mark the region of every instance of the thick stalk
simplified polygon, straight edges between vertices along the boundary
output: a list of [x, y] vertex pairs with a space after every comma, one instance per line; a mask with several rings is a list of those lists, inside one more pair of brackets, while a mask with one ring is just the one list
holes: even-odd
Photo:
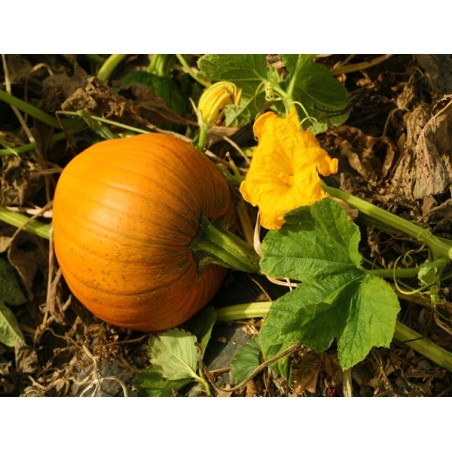
[[0, 206], [0, 220], [5, 222], [11, 225], [32, 233], [43, 238], [48, 239], [50, 238], [50, 234], [51, 226], [48, 224], [42, 223], [36, 220], [33, 220], [26, 216], [17, 212], [13, 212], [2, 206]]
[[259, 257], [254, 250], [254, 248], [231, 232], [219, 228], [204, 216], [201, 219], [200, 228], [196, 237], [190, 244], [190, 248], [194, 251], [202, 270], [203, 263], [214, 263], [234, 270], [252, 273], [259, 273]]
[[170, 72], [174, 58], [174, 55], [170, 54], [155, 54], [151, 59], [150, 63], [146, 69], [147, 72], [161, 77], [166, 77], [170, 75]]
[[452, 372], [452, 354], [408, 327], [398, 322], [397, 321], [395, 331], [394, 338], [402, 342], [430, 360], [435, 363], [451, 372]]
[[341, 199], [354, 208], [358, 209], [360, 213], [374, 219], [380, 224], [386, 225], [390, 228], [405, 234], [423, 243], [429, 247], [435, 260], [445, 258], [452, 260], [452, 246], [447, 243], [438, 237], [434, 236], [429, 230], [421, 228], [413, 223], [387, 211], [339, 189], [330, 187], [322, 182], [322, 188], [332, 196]]
[[100, 80], [104, 81], [108, 81], [111, 75], [116, 68], [120, 63], [127, 55], [125, 54], [111, 54], [105, 61], [99, 70], [97, 76]]

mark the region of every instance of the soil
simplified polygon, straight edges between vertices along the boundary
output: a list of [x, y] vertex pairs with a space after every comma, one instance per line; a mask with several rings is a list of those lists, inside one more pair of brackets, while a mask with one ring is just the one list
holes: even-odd
[[[375, 55], [325, 55], [317, 59], [331, 68], [346, 65], [361, 65], [353, 71], [336, 75], [350, 93], [350, 116], [345, 125], [333, 127], [318, 137], [323, 147], [340, 161], [339, 173], [328, 182], [403, 217], [429, 227], [437, 235], [452, 239], [452, 55], [391, 55], [372, 66]], [[28, 302], [11, 308], [25, 336], [25, 345], [10, 347], [0, 344], [0, 396], [136, 396], [134, 377], [150, 364], [146, 351], [151, 335], [111, 326], [95, 318], [70, 294], [46, 240], [0, 222], [0, 258], [8, 261], [15, 270]], [[14, 95], [48, 112], [84, 110], [94, 115], [140, 128], [180, 131], [197, 123], [193, 113], [180, 114], [172, 110], [150, 88], [134, 86], [127, 90], [120, 89], [117, 81], [124, 75], [147, 65], [147, 55], [127, 56], [108, 84], [94, 77], [99, 63], [86, 55], [7, 55], [0, 70], [1, 89], [5, 90], [7, 81]], [[303, 347], [291, 356], [293, 379], [290, 384], [266, 369], [237, 391], [227, 391], [233, 385], [229, 373], [231, 361], [238, 349], [258, 332], [262, 321], [255, 319], [215, 325], [204, 360], [215, 396], [239, 397], [250, 396], [341, 396], [348, 393], [334, 347], [321, 354]], [[55, 141], [55, 129], [25, 116], [25, 121], [37, 144], [37, 149], [17, 155], [0, 157], [0, 205], [18, 208], [44, 222], [50, 222], [52, 196], [59, 173], [71, 158], [88, 146], [105, 131], [87, 128]], [[452, 374], [412, 350], [409, 345], [394, 340], [389, 349], [374, 348], [366, 359], [354, 367], [351, 373], [353, 396], [452, 396]], [[447, 350], [452, 351], [452, 279], [444, 280], [436, 306], [426, 294], [400, 294], [401, 321]], [[262, 279], [231, 271], [212, 303], [214, 307], [278, 297], [284, 290]], [[401, 237], [360, 224], [366, 257], [382, 267], [390, 267], [413, 246]], [[2, 147], [16, 147], [29, 142], [25, 129], [7, 103], [0, 101], [0, 136]], [[246, 147], [254, 144], [251, 127], [223, 130], [238, 146]], [[210, 136], [209, 149], [220, 158], [234, 151], [229, 142]], [[177, 396], [200, 396], [187, 388]], [[421, 250], [414, 258], [421, 261], [428, 256]]]

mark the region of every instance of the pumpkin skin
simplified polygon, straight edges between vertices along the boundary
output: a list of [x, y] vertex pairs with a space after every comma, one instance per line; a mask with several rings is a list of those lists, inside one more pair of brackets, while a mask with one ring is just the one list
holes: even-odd
[[235, 212], [228, 184], [221, 173], [209, 159], [192, 145], [172, 136], [154, 133], [105, 141], [95, 144], [73, 158], [61, 173], [55, 192], [53, 206], [53, 224], [55, 253], [63, 275], [71, 291], [82, 304], [97, 317], [114, 325], [146, 332], [162, 331], [179, 325], [191, 317], [209, 302], [220, 287], [227, 269], [210, 264], [199, 275], [197, 262], [189, 245], [197, 234], [202, 214], [213, 221], [224, 217], [225, 227], [232, 227], [235, 222]]

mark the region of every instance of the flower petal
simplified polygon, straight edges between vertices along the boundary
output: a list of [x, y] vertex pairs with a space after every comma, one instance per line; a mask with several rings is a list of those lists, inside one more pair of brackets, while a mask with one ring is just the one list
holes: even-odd
[[240, 186], [240, 191], [244, 199], [253, 205], [259, 207], [261, 225], [268, 229], [279, 229], [284, 223], [284, 214], [302, 205], [309, 205], [329, 195], [321, 189], [319, 173], [324, 176], [337, 172], [338, 166], [338, 159], [332, 159], [326, 151], [322, 149], [314, 135], [308, 131], [304, 131], [299, 128], [299, 118], [294, 107], [286, 118], [282, 118], [273, 112], [268, 112], [260, 116], [255, 122], [253, 130], [258, 141], [247, 176]]

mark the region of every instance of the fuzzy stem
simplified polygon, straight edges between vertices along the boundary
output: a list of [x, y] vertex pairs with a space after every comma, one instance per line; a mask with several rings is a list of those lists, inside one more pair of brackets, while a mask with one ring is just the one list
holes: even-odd
[[108, 81], [111, 75], [116, 68], [120, 63], [128, 54], [113, 54], [108, 57], [100, 68], [97, 74], [97, 78], [103, 81]]
[[361, 214], [376, 220], [380, 224], [386, 225], [390, 228], [405, 234], [423, 243], [429, 247], [435, 260], [445, 258], [452, 260], [452, 246], [438, 237], [434, 236], [429, 230], [421, 228], [413, 223], [374, 205], [352, 195], [340, 189], [330, 187], [322, 182], [322, 188], [332, 196], [341, 199], [354, 208], [358, 209]]
[[220, 229], [204, 216], [202, 216], [199, 230], [195, 239], [191, 242], [189, 246], [195, 252], [201, 271], [205, 264], [214, 263], [234, 270], [252, 273], [260, 273], [259, 264], [259, 257], [251, 246], [234, 234], [228, 231]]
[[13, 212], [2, 206], [0, 206], [0, 220], [5, 222], [13, 226], [17, 227], [41, 237], [50, 240], [50, 235], [51, 225], [39, 222], [17, 212]]

